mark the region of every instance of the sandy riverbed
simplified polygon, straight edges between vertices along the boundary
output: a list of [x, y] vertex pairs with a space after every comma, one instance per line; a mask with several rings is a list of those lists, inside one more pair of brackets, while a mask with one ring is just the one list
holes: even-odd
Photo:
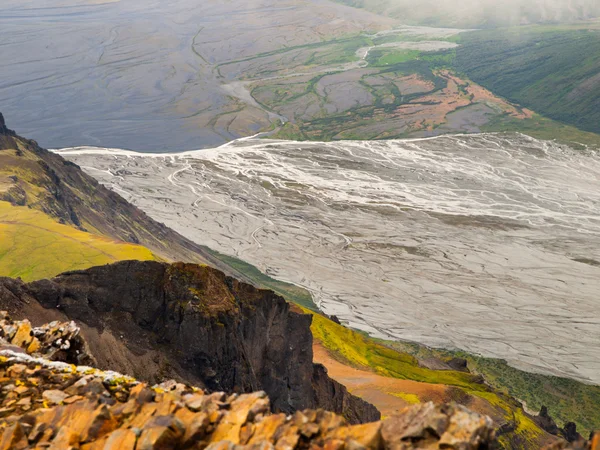
[[161, 221], [202, 244], [249, 261], [273, 276], [309, 288], [325, 312], [338, 315], [344, 322], [380, 337], [411, 340], [429, 345], [459, 348], [493, 357], [504, 358], [516, 367], [600, 383], [600, 320], [597, 315], [600, 272], [600, 158], [594, 153], [580, 152], [520, 135], [486, 135], [403, 141], [308, 143], [250, 140], [240, 141], [215, 149], [178, 155], [147, 155], [88, 148], [62, 151], [63, 155]]

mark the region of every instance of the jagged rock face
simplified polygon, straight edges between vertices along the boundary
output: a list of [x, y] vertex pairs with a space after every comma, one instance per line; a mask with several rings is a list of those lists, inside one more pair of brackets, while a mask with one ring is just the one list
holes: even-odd
[[369, 403], [349, 393], [346, 387], [336, 381], [329, 378], [326, 368], [320, 364], [314, 364], [313, 379], [312, 385], [315, 392], [315, 398], [314, 407], [318, 407], [330, 411], [334, 411], [342, 414], [349, 422], [354, 424], [373, 421], [380, 419], [380, 413]]
[[208, 394], [197, 388], [174, 383], [151, 387], [133, 379], [84, 367], [76, 367], [0, 350], [0, 387], [5, 394], [0, 400], [0, 449], [44, 448], [124, 450], [145, 449], [193, 449], [230, 450], [248, 448], [259, 450], [280, 449], [309, 449], [324, 448], [333, 450], [356, 449], [437, 449], [484, 450], [494, 444], [494, 435], [491, 420], [459, 406], [435, 406], [429, 403], [405, 409], [397, 416], [382, 422], [351, 426], [340, 416], [322, 410], [297, 412], [290, 416], [270, 413], [269, 399], [263, 391], [243, 395], [219, 393]]
[[13, 136], [15, 136], [15, 132], [7, 128], [5, 122], [3, 115], [0, 112], [0, 150], [4, 148], [11, 148], [15, 147], [15, 141]]
[[43, 280], [26, 285], [9, 279], [0, 280], [0, 307], [27, 315], [27, 305], [38, 304], [82, 325], [82, 333], [100, 367], [131, 374], [143, 380], [158, 382], [165, 378], [175, 378], [196, 384], [208, 389], [242, 393], [263, 390], [269, 394], [274, 411], [289, 413], [307, 408], [324, 407], [345, 414], [351, 422], [365, 422], [379, 419], [379, 413], [373, 406], [349, 394], [345, 388], [329, 378], [321, 367], [314, 367], [312, 361], [311, 316], [291, 312], [289, 304], [282, 298], [269, 291], [260, 290], [231, 278], [216, 270], [205, 266], [130, 261], [61, 275], [53, 280]]
[[95, 364], [93, 358], [89, 355], [86, 342], [80, 335], [80, 328], [76, 326], [74, 322], [60, 322], [56, 321], [37, 327], [32, 327], [29, 320], [17, 321], [12, 320], [6, 311], [0, 311], [0, 349], [11, 349], [28, 354], [37, 354], [51, 361], [59, 361], [72, 364], [84, 365]]

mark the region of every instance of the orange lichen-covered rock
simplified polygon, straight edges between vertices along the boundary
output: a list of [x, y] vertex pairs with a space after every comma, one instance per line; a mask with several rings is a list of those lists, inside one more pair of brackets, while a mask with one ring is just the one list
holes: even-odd
[[[138, 450], [207, 448], [237, 450], [241, 448], [282, 450], [305, 449], [329, 449], [333, 450], [434, 448], [481, 449], [494, 440], [490, 420], [460, 407], [437, 407], [427, 404], [405, 410], [400, 417], [363, 425], [349, 425], [343, 417], [323, 410], [307, 410], [289, 415], [271, 414], [270, 401], [264, 392], [245, 394], [206, 393], [179, 383], [168, 383], [152, 387], [118, 374], [46, 360], [7, 350], [0, 350], [0, 371], [8, 375], [0, 379], [0, 387], [11, 394], [0, 399], [1, 406], [8, 412], [0, 420], [0, 448], [77, 448], [87, 450], [134, 449]], [[17, 385], [20, 393], [27, 396], [28, 402], [18, 402]]]
[[[97, 450], [209, 449], [214, 450], [390, 450], [433, 449], [480, 450], [493, 447], [495, 440], [492, 420], [458, 405], [436, 406], [432, 403], [415, 405], [386, 420], [359, 425], [350, 425], [344, 417], [324, 410], [297, 411], [291, 415], [272, 414], [270, 400], [264, 392], [239, 395], [216, 392], [211, 393], [173, 381], [150, 386], [120, 374], [43, 358], [45, 342], [53, 342], [51, 336], [40, 339], [40, 353], [30, 355], [20, 349], [0, 345], [0, 450], [34, 448]], [[554, 445], [556, 449], [598, 449], [599, 439], [589, 442], [581, 442], [568, 447], [564, 441]], [[18, 329], [27, 329], [27, 325], [8, 323], [5, 335], [18, 336]], [[66, 328], [59, 326], [59, 330], [51, 333], [64, 335]], [[24, 338], [22, 345], [31, 346]], [[56, 355], [48, 349], [45, 354]]]

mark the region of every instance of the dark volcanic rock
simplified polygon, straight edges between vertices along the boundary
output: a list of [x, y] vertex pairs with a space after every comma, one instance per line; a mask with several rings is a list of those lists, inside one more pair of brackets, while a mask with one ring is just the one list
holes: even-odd
[[561, 436], [566, 440], [571, 443], [583, 440], [583, 437], [577, 431], [577, 425], [573, 422], [567, 422], [564, 426], [560, 431]]
[[559, 434], [559, 428], [552, 417], [549, 414], [546, 406], [542, 406], [541, 410], [538, 416], [535, 416], [534, 419], [535, 423], [550, 434], [557, 435]]
[[359, 423], [367, 421], [369, 422], [378, 420], [381, 416], [378, 410], [371, 404], [350, 394], [345, 386], [330, 378], [327, 373], [327, 369], [322, 364], [314, 364], [313, 378], [312, 382], [315, 395], [314, 405], [329, 411], [341, 411], [350, 423]]
[[7, 148], [16, 148], [14, 139], [15, 133], [11, 130], [6, 127], [5, 121], [1, 112], [0, 115], [0, 150]]
[[[270, 397], [273, 410], [288, 413], [298, 410], [322, 407], [344, 414], [352, 423], [376, 420], [380, 417], [376, 409], [348, 393], [346, 389], [328, 377], [323, 368], [312, 364], [311, 316], [292, 312], [288, 303], [272, 292], [258, 289], [229, 277], [211, 267], [180, 263], [171, 265], [162, 263], [129, 261], [61, 275], [54, 279], [25, 284], [9, 279], [0, 279], [0, 308], [9, 310], [12, 314], [47, 320], [53, 313], [78, 322], [94, 356], [101, 368], [116, 370], [153, 383], [172, 378], [200, 385], [209, 389], [236, 392], [266, 391]], [[46, 312], [39, 311], [39, 304]]]
[[464, 372], [469, 372], [467, 359], [461, 358], [453, 358], [446, 362], [452, 369], [453, 370]]
[[572, 443], [583, 441], [583, 437], [578, 433], [576, 424], [572, 422], [567, 422], [563, 428], [559, 428], [554, 420], [550, 415], [546, 406], [542, 406], [541, 410], [538, 416], [533, 417], [535, 423], [541, 428], [551, 434], [557, 436], [564, 438], [567, 442]]

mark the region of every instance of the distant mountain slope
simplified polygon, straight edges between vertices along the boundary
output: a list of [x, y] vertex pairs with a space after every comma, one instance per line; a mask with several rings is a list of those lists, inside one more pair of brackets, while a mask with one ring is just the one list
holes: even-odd
[[456, 68], [466, 74], [473, 80], [491, 90], [495, 93], [536, 111], [545, 116], [590, 132], [600, 133], [600, 27], [599, 23], [587, 25], [569, 26], [536, 26], [494, 31], [478, 31], [461, 35], [461, 46], [456, 49]]
[[488, 0], [427, 0], [419, 2], [416, 7], [414, 0], [336, 0], [342, 3], [351, 6], [362, 8], [391, 17], [400, 19], [406, 23], [431, 26], [480, 28], [510, 26], [535, 23], [551, 23], [590, 19], [600, 16], [600, 4], [595, 0], [507, 0], [500, 2]]

